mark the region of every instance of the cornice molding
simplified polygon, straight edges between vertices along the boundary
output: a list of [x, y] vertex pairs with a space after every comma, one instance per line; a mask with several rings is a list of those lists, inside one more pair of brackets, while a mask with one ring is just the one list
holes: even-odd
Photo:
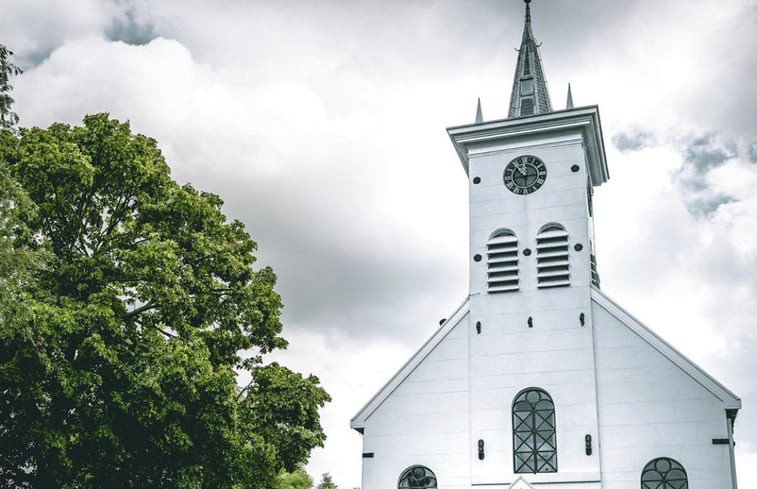
[[609, 176], [598, 106], [588, 106], [573, 109], [558, 111], [527, 117], [485, 122], [486, 123], [449, 127], [447, 131], [466, 173], [469, 174], [469, 161], [471, 156], [479, 155], [486, 152], [488, 148], [496, 149], [536, 137], [545, 138], [562, 133], [578, 133], [583, 138], [592, 185], [597, 186], [607, 181]]

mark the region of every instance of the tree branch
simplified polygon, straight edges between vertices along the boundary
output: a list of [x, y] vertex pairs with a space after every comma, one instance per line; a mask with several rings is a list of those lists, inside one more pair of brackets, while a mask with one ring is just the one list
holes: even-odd
[[236, 398], [237, 401], [239, 401], [245, 392], [246, 392], [252, 387], [254, 383], [254, 379], [253, 379], [242, 389], [241, 389]]
[[157, 326], [154, 326], [155, 329], [166, 336], [167, 337], [173, 339], [178, 337], [178, 335], [175, 335], [168, 332], [164, 330]]
[[158, 307], [153, 301], [147, 303], [130, 311], [125, 314], [125, 319], [129, 319], [139, 314], [148, 310], [154, 309]]

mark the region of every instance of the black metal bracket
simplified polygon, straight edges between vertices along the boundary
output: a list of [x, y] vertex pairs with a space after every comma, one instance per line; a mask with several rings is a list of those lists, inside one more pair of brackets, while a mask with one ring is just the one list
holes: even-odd
[[592, 454], [592, 438], [590, 434], [586, 434], [585, 437], [585, 452], [587, 456], [593, 455]]

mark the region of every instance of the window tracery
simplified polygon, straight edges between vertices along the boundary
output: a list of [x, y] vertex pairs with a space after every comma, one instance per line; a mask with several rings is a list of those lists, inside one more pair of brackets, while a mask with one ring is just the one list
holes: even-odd
[[649, 462], [642, 471], [641, 478], [641, 489], [688, 489], [688, 483], [686, 471], [680, 463], [668, 457], [659, 457]]
[[529, 388], [519, 393], [514, 400], [512, 409], [513, 427], [513, 443], [514, 469], [515, 473], [532, 473], [557, 472], [557, 466], [555, 410], [553, 400], [546, 391], [538, 388]]

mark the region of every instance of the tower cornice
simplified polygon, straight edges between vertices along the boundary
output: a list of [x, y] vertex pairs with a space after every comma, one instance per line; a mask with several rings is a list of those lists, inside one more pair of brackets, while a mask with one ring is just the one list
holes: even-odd
[[590, 106], [551, 112], [520, 119], [506, 119], [477, 124], [472, 124], [450, 127], [447, 131], [456, 150], [466, 173], [469, 173], [469, 157], [482, 151], [493, 151], [537, 137], [542, 140], [546, 137], [580, 133], [584, 141], [587, 158], [589, 175], [593, 186], [597, 186], [607, 181], [609, 176], [598, 106]]

